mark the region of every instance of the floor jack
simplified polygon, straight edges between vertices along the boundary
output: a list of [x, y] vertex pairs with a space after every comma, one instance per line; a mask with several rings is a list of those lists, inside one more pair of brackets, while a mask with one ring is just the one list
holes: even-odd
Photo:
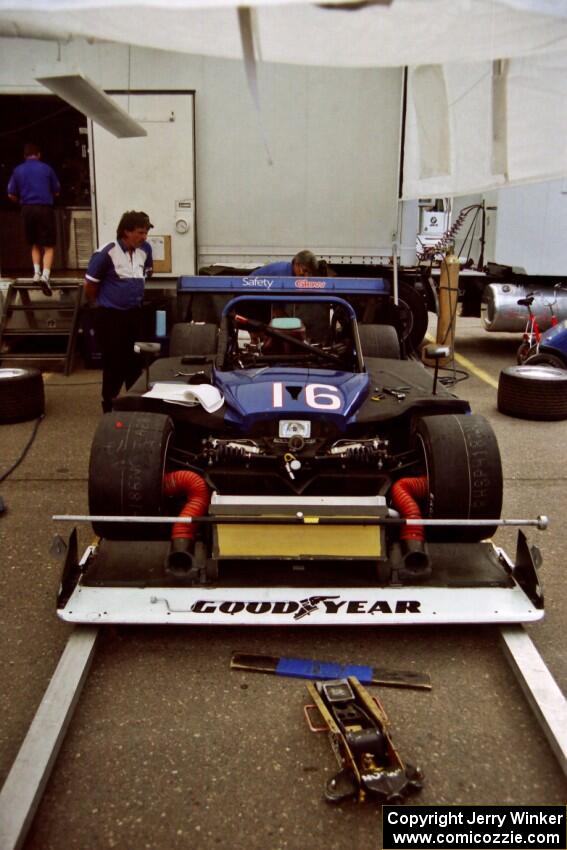
[[[346, 678], [307, 684], [307, 688], [313, 700], [313, 704], [305, 706], [305, 715], [310, 729], [314, 732], [328, 731], [331, 745], [341, 769], [327, 784], [325, 794], [327, 801], [337, 803], [355, 796], [360, 803], [368, 796], [381, 803], [400, 803], [408, 796], [422, 789], [422, 775], [419, 769], [402, 761], [391, 739], [388, 729], [388, 719], [382, 705], [376, 697], [372, 697], [354, 676]], [[316, 709], [325, 724], [318, 726], [313, 724], [310, 713]]]

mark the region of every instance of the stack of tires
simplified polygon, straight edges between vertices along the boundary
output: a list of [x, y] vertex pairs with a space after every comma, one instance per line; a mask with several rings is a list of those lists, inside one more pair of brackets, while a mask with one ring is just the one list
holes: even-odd
[[554, 421], [567, 419], [567, 370], [543, 364], [511, 366], [501, 371], [499, 379], [497, 403], [500, 412], [516, 418], [545, 421]]
[[10, 368], [0, 368], [0, 424], [16, 423], [38, 418], [44, 413], [45, 407], [44, 390], [42, 374], [38, 369]]

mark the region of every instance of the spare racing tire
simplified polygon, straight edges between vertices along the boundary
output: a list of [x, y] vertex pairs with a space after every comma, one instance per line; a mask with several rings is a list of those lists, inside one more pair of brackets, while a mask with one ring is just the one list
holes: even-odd
[[545, 421], [554, 421], [567, 419], [567, 370], [544, 365], [526, 365], [512, 366], [500, 371], [497, 400], [498, 411], [507, 415], [518, 418]]
[[[163, 480], [168, 448], [173, 432], [173, 424], [170, 418], [163, 414], [126, 411], [105, 414], [100, 421], [94, 436], [91, 449], [89, 471], [89, 510], [92, 515], [119, 516], [158, 516], [163, 514]], [[171, 526], [149, 523], [145, 524], [96, 521], [92, 523], [95, 534], [108, 539], [167, 539], [171, 531]]]
[[[456, 414], [431, 416], [418, 419], [416, 427], [416, 437], [422, 448], [428, 482], [428, 503], [423, 517], [439, 519], [499, 519], [501, 514], [503, 490], [502, 471], [500, 453], [494, 432], [486, 419], [478, 415]], [[494, 534], [497, 526], [433, 526], [425, 528], [427, 540], [477, 542]]]
[[400, 359], [400, 345], [396, 329], [391, 325], [367, 324], [360, 324], [358, 328], [361, 344], [363, 356], [370, 358], [381, 358]]
[[178, 323], [173, 326], [170, 337], [169, 352], [170, 356], [199, 355], [216, 355], [218, 346], [218, 325], [209, 323], [198, 324], [192, 323]]
[[45, 408], [44, 388], [42, 373], [36, 369], [14, 368], [0, 368], [0, 424], [7, 424], [21, 422], [37, 418], [44, 414]]

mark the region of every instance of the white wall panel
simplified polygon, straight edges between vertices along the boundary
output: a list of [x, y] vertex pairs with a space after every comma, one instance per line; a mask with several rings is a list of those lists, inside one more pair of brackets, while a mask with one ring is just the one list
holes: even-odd
[[[259, 64], [258, 72], [262, 114], [256, 113], [240, 61], [208, 58], [109, 44], [89, 44], [80, 40], [59, 46], [49, 42], [1, 39], [0, 91], [43, 90], [34, 82], [36, 74], [55, 69], [57, 62], [76, 66], [103, 88], [126, 90], [194, 90], [196, 94], [196, 182], [197, 234], [200, 264], [239, 257], [243, 262], [290, 256], [305, 246], [320, 254], [352, 256], [357, 259], [389, 255], [395, 229], [401, 89], [401, 69], [337, 69]], [[263, 125], [274, 163], [269, 165], [259, 122]]]

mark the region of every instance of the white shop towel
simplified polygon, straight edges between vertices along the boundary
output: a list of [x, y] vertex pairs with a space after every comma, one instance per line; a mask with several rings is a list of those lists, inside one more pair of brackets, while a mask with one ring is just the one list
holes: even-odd
[[224, 404], [224, 398], [217, 388], [209, 384], [200, 384], [190, 385], [178, 383], [156, 382], [149, 391], [144, 394], [145, 397], [158, 398], [166, 402], [190, 406], [200, 404], [207, 412], [212, 413], [218, 410]]

